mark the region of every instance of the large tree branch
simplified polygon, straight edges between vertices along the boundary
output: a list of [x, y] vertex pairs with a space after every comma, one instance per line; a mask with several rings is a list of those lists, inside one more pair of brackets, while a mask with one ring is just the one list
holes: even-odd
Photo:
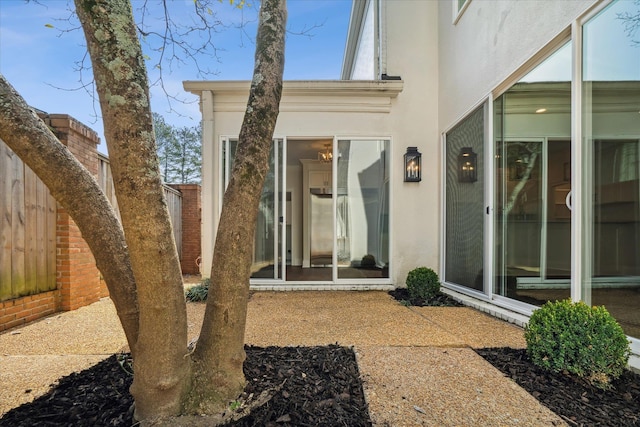
[[81, 231], [94, 256], [98, 268], [102, 273], [119, 316], [130, 347], [133, 351], [138, 337], [138, 315], [135, 285], [128, 252], [122, 228], [110, 203], [94, 178], [59, 140], [6, 80], [4, 76], [0, 75], [0, 137], [36, 174], [47, 186], [53, 196], [69, 213]]
[[243, 350], [253, 244], [259, 200], [269, 167], [269, 158], [282, 90], [286, 12], [286, 0], [263, 0], [261, 5], [256, 47], [254, 74], [242, 127], [230, 182], [225, 194], [221, 216], [216, 239], [207, 306], [199, 340], [194, 353], [194, 390], [190, 403], [190, 411], [210, 413], [226, 403], [224, 399], [233, 399], [242, 391], [245, 379], [241, 368], [246, 355]]
[[103, 118], [105, 137], [110, 156], [115, 189], [136, 284], [139, 309], [139, 333], [134, 362], [134, 380], [131, 391], [136, 401], [136, 418], [140, 420], [175, 415], [180, 412], [182, 397], [189, 378], [189, 358], [185, 357], [187, 350], [187, 332], [186, 309], [180, 265], [161, 179], [151, 115], [147, 73], [130, 3], [126, 0], [75, 0], [76, 10], [84, 31], [90, 56]]

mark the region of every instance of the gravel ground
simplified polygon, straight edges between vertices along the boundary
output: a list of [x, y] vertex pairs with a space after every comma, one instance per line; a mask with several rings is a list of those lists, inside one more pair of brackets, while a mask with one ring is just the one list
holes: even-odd
[[565, 425], [554, 413], [539, 404], [537, 400], [513, 382], [505, 379], [503, 375], [470, 348], [402, 347], [362, 347], [357, 350], [357, 357], [373, 424], [377, 426], [521, 426]]
[[[476, 354], [470, 348], [504, 346], [524, 348], [523, 330], [470, 308], [404, 307], [384, 292], [260, 292], [252, 294], [248, 311], [246, 343], [260, 346], [311, 346], [337, 343], [355, 348], [372, 419], [378, 426], [429, 425], [481, 425], [490, 426], [565, 425], [560, 419]], [[125, 347], [125, 340], [110, 300], [106, 299], [75, 311], [53, 316], [18, 329], [7, 331], [0, 335], [0, 414], [45, 392], [55, 379], [90, 366]], [[195, 338], [204, 313], [204, 303], [188, 303], [189, 337]]]

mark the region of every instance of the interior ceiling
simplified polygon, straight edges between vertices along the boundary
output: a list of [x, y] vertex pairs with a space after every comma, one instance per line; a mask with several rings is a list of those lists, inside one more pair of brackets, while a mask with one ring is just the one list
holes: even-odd
[[319, 139], [291, 139], [287, 138], [287, 165], [291, 166], [300, 165], [299, 160], [302, 159], [318, 159], [318, 152], [326, 151], [325, 144], [329, 144], [331, 150], [333, 147], [333, 138]]

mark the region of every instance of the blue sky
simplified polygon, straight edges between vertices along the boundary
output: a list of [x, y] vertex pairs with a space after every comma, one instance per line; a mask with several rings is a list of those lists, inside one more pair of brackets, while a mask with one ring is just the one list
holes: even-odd
[[[89, 70], [77, 71], [76, 63], [82, 60], [86, 52], [82, 29], [60, 32], [78, 25], [76, 21], [67, 21], [74, 2], [65, 0], [40, 0], [40, 4], [18, 0], [1, 0], [0, 5], [0, 71], [31, 106], [47, 112], [69, 114], [99, 133], [103, 142], [99, 148], [100, 152], [106, 152], [99, 113], [99, 105], [86, 90], [72, 90], [80, 87], [80, 80], [90, 82], [92, 77]], [[295, 80], [322, 79], [339, 79], [351, 6], [351, 0], [288, 0], [288, 34], [286, 42], [285, 79]], [[224, 1], [216, 4], [215, 12], [226, 28], [217, 33], [214, 42], [218, 50], [218, 61], [202, 58], [199, 63], [217, 73], [208, 80], [250, 80], [252, 76], [256, 19], [258, 3], [253, 1], [255, 7], [238, 10]], [[170, 112], [166, 97], [159, 87], [151, 88], [153, 110], [163, 115], [168, 122], [178, 126], [194, 126], [200, 121], [200, 115], [195, 97], [182, 91], [182, 80], [201, 80], [193, 66], [173, 67], [171, 72], [164, 75], [165, 85], [170, 93], [191, 102], [185, 103], [172, 102], [172, 108], [178, 112]], [[193, 0], [174, 0], [169, 2], [177, 18], [186, 17]], [[150, 68], [150, 80], [154, 81], [157, 74]], [[143, 3], [139, 0], [132, 0], [134, 9]], [[297, 34], [311, 28], [310, 36]], [[245, 23], [243, 29], [238, 28], [241, 22]]]

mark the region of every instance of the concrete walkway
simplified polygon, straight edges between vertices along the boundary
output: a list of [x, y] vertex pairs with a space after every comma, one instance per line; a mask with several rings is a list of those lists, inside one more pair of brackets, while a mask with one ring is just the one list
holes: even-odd
[[[258, 292], [253, 294], [249, 304], [246, 342], [253, 345], [310, 346], [337, 343], [355, 348], [372, 420], [376, 426], [462, 425], [503, 426], [564, 425], [563, 421], [475, 353], [472, 348], [511, 346], [518, 349], [525, 346], [522, 329], [470, 308], [403, 307], [384, 292], [325, 292]], [[126, 343], [111, 301], [106, 299], [87, 307], [50, 317], [21, 328], [7, 331], [0, 335], [0, 414], [45, 392], [60, 377], [88, 367], [122, 349]], [[204, 304], [189, 303], [188, 312], [190, 337], [196, 337], [204, 312]]]

